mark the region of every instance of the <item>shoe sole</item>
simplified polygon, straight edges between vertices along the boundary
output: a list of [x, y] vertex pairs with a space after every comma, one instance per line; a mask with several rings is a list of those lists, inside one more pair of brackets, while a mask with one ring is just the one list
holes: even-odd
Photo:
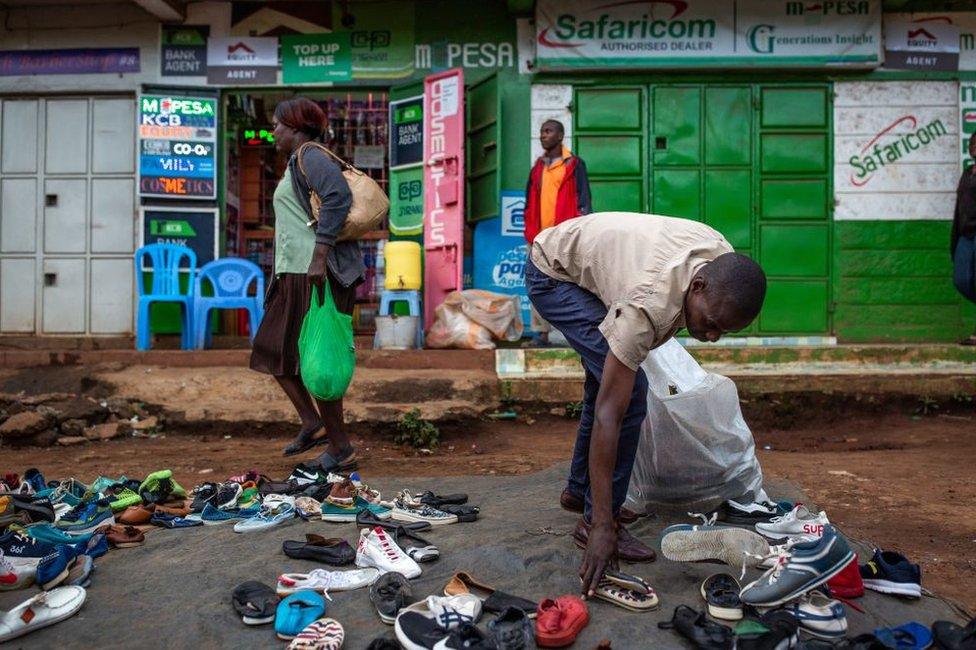
[[717, 619], [731, 621], [735, 621], [742, 620], [744, 615], [742, 606], [735, 608], [723, 607], [709, 603], [707, 597], [704, 587], [705, 583], [703, 582], [699, 590], [702, 597], [705, 601], [708, 614]]
[[320, 438], [314, 439], [308, 444], [299, 449], [291, 451], [285, 450], [283, 452], [283, 456], [288, 457], [300, 454], [315, 448], [316, 446], [320, 446], [328, 443], [328, 435], [326, 434]]
[[759, 560], [747, 556], [754, 555], [764, 556], [769, 554], [769, 544], [764, 538], [748, 530], [735, 528], [708, 531], [682, 530], [669, 533], [662, 538], [661, 543], [662, 554], [669, 560], [683, 562], [691, 562], [709, 560], [718, 560], [730, 566], [755, 566]]
[[759, 607], [773, 607], [781, 605], [795, 599], [825, 583], [838, 574], [853, 560], [854, 556], [853, 551], [849, 551], [843, 560], [835, 564], [831, 569], [794, 590], [785, 596], [769, 602], [748, 602], [743, 597], [743, 603]]
[[639, 613], [653, 611], [658, 609], [660, 605], [659, 599], [652, 604], [646, 607], [639, 608], [628, 605], [609, 596], [603, 595], [597, 592], [598, 593], [594, 593], [594, 597], [602, 600], [618, 607], [631, 611]]
[[262, 618], [250, 617], [246, 616], [242, 617], [242, 622], [247, 625], [261, 625], [273, 622], [276, 616], [272, 615], [267, 617]]
[[336, 523], [341, 523], [354, 522], [356, 519], [356, 514], [354, 513], [350, 515], [344, 514], [321, 514], [321, 520]]
[[216, 520], [209, 520], [201, 519], [200, 521], [206, 526], [218, 525], [237, 522], [241, 520], [237, 518], [232, 519]]
[[144, 545], [144, 540], [139, 542], [131, 542], [117, 543], [113, 546], [118, 549], [125, 548], [129, 548]]
[[878, 579], [864, 579], [863, 584], [865, 588], [882, 593], [917, 598], [921, 598], [921, 586], [916, 584], [904, 583], [899, 583], [891, 581]]

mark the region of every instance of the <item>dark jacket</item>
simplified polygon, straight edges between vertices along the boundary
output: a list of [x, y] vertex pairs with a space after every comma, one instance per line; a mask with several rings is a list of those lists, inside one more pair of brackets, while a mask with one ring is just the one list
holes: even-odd
[[[592, 212], [591, 199], [587, 170], [584, 161], [573, 154], [566, 162], [566, 172], [557, 195], [554, 226], [568, 220]], [[531, 170], [527, 185], [525, 216], [525, 238], [530, 245], [541, 230], [541, 209], [540, 205], [542, 176], [544, 164], [543, 158], [539, 157]]]
[[297, 164], [297, 154], [291, 157], [288, 164], [295, 193], [306, 212], [311, 215], [311, 206], [309, 198], [309, 186], [314, 189], [322, 201], [316, 231], [316, 242], [327, 245], [331, 247], [327, 262], [328, 270], [345, 288], [358, 284], [365, 277], [365, 267], [357, 241], [337, 241], [338, 237], [344, 226], [351, 206], [352, 198], [348, 185], [338, 165], [318, 148], [310, 147], [303, 153], [303, 165], [308, 177], [308, 184]]
[[976, 234], [976, 176], [971, 168], [964, 171], [957, 187], [957, 194], [952, 229], [950, 248], [950, 256], [954, 256], [959, 237], [973, 238]]

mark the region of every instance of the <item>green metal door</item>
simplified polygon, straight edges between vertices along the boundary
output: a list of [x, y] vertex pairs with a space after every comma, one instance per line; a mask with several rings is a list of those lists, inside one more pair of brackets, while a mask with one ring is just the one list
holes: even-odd
[[466, 88], [466, 204], [468, 221], [478, 221], [500, 215], [501, 176], [499, 170], [499, 144], [501, 140], [501, 95], [499, 89], [498, 74], [494, 73]]
[[737, 251], [759, 260], [769, 277], [768, 297], [762, 314], [745, 333], [768, 335], [828, 334], [829, 330], [830, 150], [828, 85], [767, 85], [743, 84], [673, 84], [638, 87], [579, 88], [575, 97], [575, 152], [586, 161], [590, 173], [594, 211], [622, 210], [643, 211], [704, 221], [724, 234]]

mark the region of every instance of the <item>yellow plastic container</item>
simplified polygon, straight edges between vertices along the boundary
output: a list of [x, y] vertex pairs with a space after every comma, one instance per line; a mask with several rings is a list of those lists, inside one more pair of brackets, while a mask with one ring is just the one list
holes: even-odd
[[421, 270], [421, 247], [419, 243], [408, 241], [394, 241], [386, 243], [384, 247], [385, 265], [385, 290], [418, 290], [422, 287]]

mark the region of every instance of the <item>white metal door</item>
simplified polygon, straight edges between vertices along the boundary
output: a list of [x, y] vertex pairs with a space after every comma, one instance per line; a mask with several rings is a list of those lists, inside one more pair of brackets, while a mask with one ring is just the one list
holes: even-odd
[[131, 258], [137, 242], [135, 168], [135, 97], [112, 96], [81, 97], [0, 98], [0, 333], [69, 334], [123, 334], [132, 332], [134, 283]]

